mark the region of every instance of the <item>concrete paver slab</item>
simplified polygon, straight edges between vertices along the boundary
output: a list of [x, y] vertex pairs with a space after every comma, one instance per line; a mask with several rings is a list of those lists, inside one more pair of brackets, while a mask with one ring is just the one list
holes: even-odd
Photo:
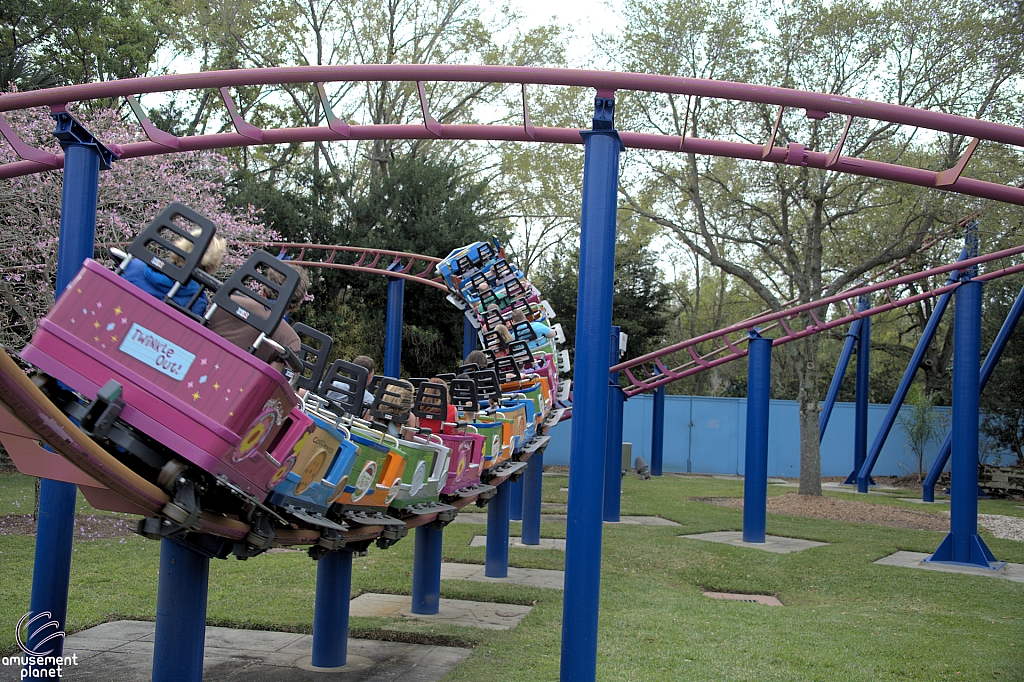
[[411, 597], [402, 595], [390, 595], [366, 593], [351, 601], [350, 616], [373, 616], [377, 617], [400, 616], [481, 629], [508, 630], [518, 625], [522, 618], [532, 610], [531, 606], [449, 599], [440, 599], [438, 614], [431, 615], [415, 614], [411, 612]]
[[[436, 682], [471, 654], [468, 649], [351, 639], [348, 645], [348, 666], [330, 671], [311, 667], [312, 639], [311, 635], [207, 627], [203, 677], [206, 682], [390, 682], [397, 679], [419, 682]], [[65, 644], [66, 655], [77, 654], [78, 665], [64, 670], [66, 680], [102, 680], [106, 682], [149, 682], [152, 674], [154, 622], [120, 621], [101, 625], [67, 637]], [[15, 667], [0, 667], [0, 682], [19, 680], [20, 671]]]
[[879, 565], [886, 565], [962, 574], [999, 578], [1017, 582], [1024, 582], [1024, 564], [1007, 563], [997, 570], [941, 563], [935, 563], [923, 561], [932, 554], [906, 551], [899, 551], [873, 562]]
[[766, 535], [766, 543], [749, 543], [742, 541], [742, 531], [721, 531], [708, 533], [678, 536], [685, 538], [701, 540], [737, 546], [753, 548], [774, 553], [782, 554], [800, 551], [816, 547], [825, 546], [829, 544], [808, 540]]
[[935, 505], [950, 504], [950, 500], [948, 497], [945, 499], [937, 499], [933, 502], [929, 502], [918, 498], [899, 498], [903, 501], [917, 504], [928, 505]]
[[485, 566], [476, 564], [442, 563], [441, 580], [470, 580], [480, 582], [509, 583], [527, 586], [562, 590], [564, 582], [564, 571], [545, 569], [521, 568], [509, 567], [507, 578], [493, 578], [485, 575]]
[[[522, 544], [520, 536], [509, 536], [509, 546], [513, 548], [530, 549], [544, 549], [566, 551], [566, 540], [563, 538], [539, 538], [539, 545], [528, 545]], [[471, 547], [486, 547], [487, 536], [474, 536], [470, 544]]]

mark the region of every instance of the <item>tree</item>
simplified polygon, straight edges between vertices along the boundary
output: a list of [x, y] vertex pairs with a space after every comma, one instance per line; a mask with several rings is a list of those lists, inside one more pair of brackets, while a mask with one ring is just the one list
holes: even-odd
[[[620, 212], [616, 243], [612, 319], [611, 324], [620, 326], [621, 330], [628, 334], [627, 357], [637, 357], [657, 348], [664, 340], [664, 333], [669, 319], [666, 313], [667, 303], [671, 295], [657, 266], [656, 256], [651, 246], [653, 235], [650, 224], [645, 225], [633, 216]], [[560, 242], [544, 268], [539, 270], [533, 280], [557, 313], [555, 321], [561, 324], [566, 338], [565, 346], [574, 354], [579, 270], [579, 249], [576, 243]]]
[[[699, 2], [685, 5], [634, 0], [624, 9], [629, 25], [614, 51], [627, 69], [764, 83], [847, 96], [859, 96], [997, 120], [1010, 115], [1020, 98], [1014, 87], [1020, 57], [991, 46], [984, 36], [1000, 20], [985, 4], [963, 0], [938, 8], [902, 1], [879, 4], [849, 0], [824, 5], [803, 0], [785, 5]], [[695, 154], [647, 154], [645, 173], [622, 188], [631, 209], [667, 228], [675, 238], [710, 264], [742, 282], [771, 310], [782, 310], [790, 301], [807, 302], [841, 291], [881, 267], [914, 254], [927, 236], [964, 214], [962, 201], [922, 190], [812, 169], [747, 163], [729, 159], [698, 159]], [[693, 137], [705, 135], [752, 141], [767, 140], [779, 111], [769, 107], [690, 98], [639, 95], [629, 98], [626, 116], [662, 132]], [[802, 494], [821, 494], [818, 419], [820, 392], [819, 336], [815, 335], [785, 345], [800, 407]], [[921, 142], [895, 125], [858, 120], [851, 127], [844, 154], [889, 161], [912, 157], [923, 166], [952, 167], [967, 141], [949, 135]], [[827, 150], [839, 136], [843, 121], [784, 112], [775, 145], [799, 142], [814, 150]], [[810, 324], [810, 317], [792, 324]]]
[[[262, 226], [251, 208], [229, 209], [223, 199], [225, 177], [230, 171], [223, 156], [207, 152], [191, 152], [167, 156], [159, 156], [115, 162], [111, 170], [101, 173], [97, 206], [97, 243], [124, 243], [130, 240], [171, 201], [179, 201], [212, 219], [229, 243], [240, 241], [269, 241], [280, 237], [277, 233]], [[0, 297], [5, 302], [0, 325], [0, 343], [17, 350], [29, 341], [37, 320], [53, 305], [60, 217], [62, 173], [53, 171], [0, 181]], [[47, 151], [60, 151], [52, 132], [53, 124], [45, 108], [7, 113], [5, 117], [23, 140]], [[114, 110], [93, 111], [85, 124], [102, 140], [126, 143], [140, 137], [143, 132], [125, 127]], [[230, 248], [225, 258], [224, 267], [238, 266], [247, 254], [243, 248]], [[0, 148], [0, 163], [15, 160], [7, 146]]]
[[[454, 249], [495, 235], [506, 238], [506, 224], [494, 215], [494, 200], [485, 183], [475, 179], [457, 164], [423, 160], [397, 158], [390, 163], [386, 174], [378, 178], [366, 193], [347, 198], [349, 207], [326, 239], [331, 242], [444, 257]], [[297, 317], [340, 341], [347, 356], [367, 353], [381, 363], [383, 355], [387, 293], [386, 278], [357, 273], [322, 271], [314, 284], [315, 301], [299, 310]], [[445, 300], [445, 292], [410, 282], [405, 286], [402, 368], [408, 376], [426, 376], [451, 371], [461, 363], [463, 325], [461, 312]]]

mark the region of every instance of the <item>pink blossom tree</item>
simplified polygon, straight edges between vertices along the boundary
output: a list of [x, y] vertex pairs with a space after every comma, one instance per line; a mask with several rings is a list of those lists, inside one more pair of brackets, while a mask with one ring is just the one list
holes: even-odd
[[[280, 236], [260, 223], [257, 211], [251, 207], [241, 210], [230, 208], [225, 201], [225, 181], [232, 169], [226, 156], [212, 152], [185, 152], [115, 162], [111, 170], [100, 173], [97, 209], [96, 245], [127, 243], [170, 202], [178, 201], [213, 220], [230, 245], [222, 266], [226, 271], [242, 263], [249, 249], [236, 245], [242, 241], [274, 241]], [[63, 171], [51, 171], [0, 181], [0, 300], [4, 301], [0, 332], [0, 343], [17, 350], [30, 340], [38, 319], [46, 313], [54, 299]], [[59, 152], [59, 145], [52, 133], [55, 125], [45, 108], [3, 114], [23, 141], [47, 151]], [[83, 122], [104, 144], [120, 144], [145, 139], [141, 129], [122, 120], [117, 110], [90, 110]], [[0, 162], [17, 160], [11, 148], [0, 144]], [[105, 249], [97, 247], [96, 258], [105, 258]]]

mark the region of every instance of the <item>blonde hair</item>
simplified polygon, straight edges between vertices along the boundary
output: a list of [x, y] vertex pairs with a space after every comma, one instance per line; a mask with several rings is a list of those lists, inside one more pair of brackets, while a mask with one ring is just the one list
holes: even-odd
[[494, 329], [498, 334], [503, 344], [507, 344], [511, 342], [514, 338], [512, 334], [507, 327], [503, 324], [497, 324]]
[[387, 392], [382, 395], [378, 409], [382, 412], [393, 416], [397, 416], [412, 409], [413, 399], [413, 388], [412, 384], [404, 380], [398, 380], [398, 382], [390, 385]]
[[[220, 265], [226, 249], [226, 240], [219, 236], [214, 235], [205, 252], [198, 267], [205, 272], [212, 275]], [[173, 244], [178, 249], [187, 253], [191, 252], [194, 246], [192, 241], [184, 237], [179, 237]], [[177, 254], [172, 252], [166, 259], [172, 263], [179, 266], [183, 265], [184, 259]], [[190, 232], [195, 236], [199, 236], [200, 232], [197, 228]]]

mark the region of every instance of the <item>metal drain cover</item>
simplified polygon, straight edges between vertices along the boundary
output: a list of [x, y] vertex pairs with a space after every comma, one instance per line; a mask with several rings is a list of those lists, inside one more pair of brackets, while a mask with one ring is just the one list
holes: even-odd
[[704, 592], [703, 595], [710, 598], [761, 604], [763, 605], [782, 606], [783, 604], [775, 597], [767, 595], [736, 594], [732, 593], [710, 592]]

